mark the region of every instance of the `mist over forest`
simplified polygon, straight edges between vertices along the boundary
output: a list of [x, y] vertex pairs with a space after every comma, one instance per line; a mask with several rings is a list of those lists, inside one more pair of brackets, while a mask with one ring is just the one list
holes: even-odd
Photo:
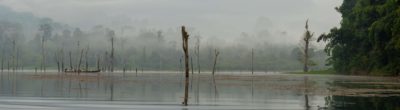
[[[45, 67], [52, 69], [57, 69], [57, 61], [64, 60], [64, 69], [71, 66], [76, 67], [79, 62], [88, 62], [88, 67], [95, 70], [98, 60], [102, 67], [100, 68], [106, 68], [111, 49], [111, 38], [115, 36], [115, 68], [120, 70], [125, 69], [132, 70], [136, 69], [157, 70], [181, 70], [183, 67], [183, 54], [181, 48], [181, 40], [179, 26], [171, 26], [167, 28], [156, 28], [145, 25], [152, 21], [143, 20], [135, 21], [137, 25], [131, 24], [116, 23], [116, 25], [97, 25], [82, 27], [75, 26], [60, 22], [47, 17], [40, 17], [28, 12], [18, 12], [8, 7], [0, 5], [0, 35], [1, 61], [4, 68], [24, 68], [31, 69], [40, 68], [42, 57], [42, 40], [44, 41]], [[294, 71], [302, 69], [301, 54], [301, 45], [300, 40], [303, 35], [301, 34], [294, 36], [288, 33], [292, 30], [278, 29], [274, 28], [274, 22], [266, 17], [260, 17], [255, 20], [254, 29], [249, 32], [242, 32], [238, 35], [232, 36], [208, 36], [197, 30], [196, 27], [188, 26], [188, 31], [191, 35], [189, 42], [189, 47], [191, 60], [195, 65], [199, 61], [201, 70], [210, 70], [212, 66], [215, 48], [221, 53], [218, 63], [218, 70], [232, 71], [249, 71], [251, 68], [251, 55], [253, 49], [254, 55], [253, 70], [260, 71]], [[312, 70], [317, 70], [329, 68], [329, 66], [325, 66], [326, 55], [323, 51], [321, 45], [313, 41], [310, 52], [312, 57], [313, 63]], [[196, 45], [199, 45], [199, 59], [196, 59], [195, 52]], [[305, 30], [303, 26], [296, 30]], [[215, 30], [216, 31], [226, 31], [225, 29]], [[192, 67], [197, 70], [199, 66]], [[304, 23], [308, 19], [304, 17]]]

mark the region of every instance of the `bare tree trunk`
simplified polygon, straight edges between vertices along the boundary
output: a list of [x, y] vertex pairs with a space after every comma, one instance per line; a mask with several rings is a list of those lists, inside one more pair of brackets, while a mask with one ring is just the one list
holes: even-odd
[[7, 66], [7, 71], [10, 71], [10, 61], [8, 59]]
[[76, 58], [77, 56], [76, 61], [75, 70], [77, 73], [80, 69], [80, 61], [81, 59], [80, 58], [82, 57], [78, 57], [81, 55], [79, 54], [83, 52], [79, 52], [81, 51], [80, 46], [80, 41], [77, 41], [77, 47]]
[[72, 71], [73, 70], [72, 61], [72, 55], [70, 54], [72, 54], [70, 50], [69, 54], [69, 58], [70, 62], [69, 60], [70, 64], [70, 70]]
[[254, 51], [252, 47], [251, 58], [251, 71], [253, 75], [254, 73]]
[[44, 34], [42, 37], [42, 46], [41, 44], [42, 52], [42, 57], [41, 70], [44, 71], [45, 71], [45, 48], [44, 50], [45, 41]]
[[16, 71], [18, 69], [19, 65], [19, 56], [20, 52], [19, 54], [19, 48], [17, 48], [16, 52], [17, 50], [16, 57]]
[[217, 60], [219, 53], [216, 48], [215, 51], [215, 55], [213, 68], [212, 73], [212, 75], [214, 75], [216, 68]]
[[193, 60], [191, 56], [190, 58], [191, 66], [191, 70], [193, 76], [194, 73]]
[[54, 56], [57, 66], [58, 72], [60, 72], [60, 64], [57, 52], [59, 51], [56, 51]]
[[100, 71], [100, 59], [101, 59], [99, 54], [97, 61], [97, 70]]
[[16, 64], [15, 66], [16, 63], [15, 61], [16, 55], [16, 42], [14, 39], [12, 42], [13, 53], [12, 54], [12, 68], [13, 72], [14, 72], [16, 68], [15, 69]]
[[306, 41], [304, 53], [305, 53], [304, 58], [304, 66], [303, 70], [304, 72], [308, 72], [308, 53], [309, 41]]
[[62, 47], [61, 52], [61, 68], [62, 70], [60, 71], [64, 72], [65, 67], [64, 66], [64, 49]]
[[2, 56], [1, 65], [1, 72], [3, 72], [4, 68], [4, 56]]
[[215, 72], [216, 68], [217, 60], [219, 53], [217, 50], [218, 49], [215, 49], [215, 53], [214, 64], [212, 72], [212, 76], [214, 87], [215, 97], [219, 96], [218, 95], [216, 83], [215, 78]]
[[189, 82], [189, 55], [188, 46], [189, 48], [188, 42], [189, 36], [187, 32], [186, 31], [184, 26], [182, 26], [182, 42], [183, 46], [182, 44], [183, 49], [185, 56], [184, 54], [185, 60], [185, 80], [186, 78], [185, 83], [185, 93], [184, 100], [183, 104], [186, 106], [188, 105], [188, 98]]
[[84, 49], [82, 49], [81, 52], [78, 65], [77, 69], [78, 73], [78, 75], [79, 75], [81, 71], [80, 66], [81, 68], [81, 63], [83, 55]]
[[198, 74], [200, 74], [201, 69], [200, 66], [200, 39], [198, 36], [196, 44], [196, 51], [195, 51], [197, 58]]
[[306, 72], [308, 72], [309, 68], [308, 69], [309, 63], [309, 44], [312, 39], [312, 38], [314, 34], [315, 33], [310, 34], [312, 33], [308, 30], [308, 19], [306, 22], [306, 27], [305, 25], [306, 31], [305, 35], [303, 39], [305, 47], [304, 45], [304, 62], [303, 60], [304, 66], [303, 71]]
[[111, 40], [111, 72], [115, 71], [114, 70], [114, 38], [112, 35]]
[[89, 48], [88, 46], [85, 54], [85, 70], [88, 71], [88, 54]]

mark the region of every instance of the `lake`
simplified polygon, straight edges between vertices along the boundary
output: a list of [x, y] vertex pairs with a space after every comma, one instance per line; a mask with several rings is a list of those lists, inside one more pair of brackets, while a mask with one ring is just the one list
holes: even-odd
[[355, 76], [333, 75], [314, 75], [286, 74], [278, 72], [257, 72], [253, 75], [249, 72], [217, 72], [214, 77], [208, 72], [204, 72], [200, 74], [195, 73], [190, 75], [189, 96], [189, 106], [182, 106], [184, 91], [184, 75], [182, 72], [168, 71], [123, 72], [108, 73], [80, 73], [79, 75], [74, 73], [59, 73], [55, 72], [37, 73], [30, 71], [20, 71], [18, 72], [1, 72], [0, 77], [0, 109], [22, 109], [51, 110], [55, 109], [96, 110], [102, 109], [106, 110], [111, 109], [134, 109], [157, 110], [161, 109], [174, 110], [191, 110], [214, 109], [229, 110], [236, 109], [305, 110], [391, 110], [400, 109], [400, 79], [389, 77]]

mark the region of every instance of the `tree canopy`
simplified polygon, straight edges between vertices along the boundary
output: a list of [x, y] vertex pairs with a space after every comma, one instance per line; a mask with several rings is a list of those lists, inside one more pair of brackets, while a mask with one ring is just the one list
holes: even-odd
[[336, 8], [338, 12], [342, 14], [342, 19], [340, 28], [332, 28], [328, 34], [322, 34], [318, 39], [318, 41], [323, 41], [328, 42], [325, 49], [329, 56], [328, 61], [338, 73], [355, 74], [368, 74], [391, 75], [398, 75], [400, 71], [400, 7], [399, 9], [400, 0], [344, 0], [342, 5], [340, 7]]

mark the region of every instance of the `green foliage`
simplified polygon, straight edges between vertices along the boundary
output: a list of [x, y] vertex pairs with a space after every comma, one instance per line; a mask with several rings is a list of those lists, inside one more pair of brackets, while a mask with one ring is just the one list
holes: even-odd
[[371, 72], [383, 74], [388, 74], [394, 75], [399, 74], [400, 70], [400, 10], [399, 6], [400, 2], [399, 0], [344, 0], [342, 6], [336, 9], [341, 13], [343, 17], [340, 28], [334, 28], [327, 34], [323, 34], [318, 38], [318, 42], [322, 40], [328, 42], [325, 50], [330, 56], [328, 63], [332, 65], [337, 72], [341, 73], [364, 74], [370, 74]]

